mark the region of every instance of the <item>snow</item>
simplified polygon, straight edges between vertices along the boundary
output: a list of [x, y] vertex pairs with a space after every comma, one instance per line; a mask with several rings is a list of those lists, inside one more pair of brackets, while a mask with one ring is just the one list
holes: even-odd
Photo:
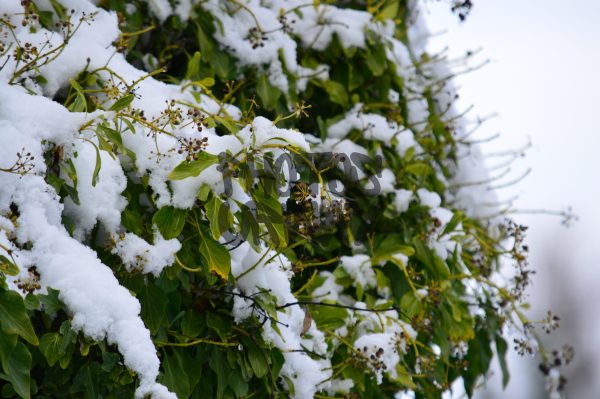
[[400, 359], [396, 345], [396, 335], [388, 333], [375, 333], [371, 334], [364, 334], [354, 342], [354, 347], [358, 349], [367, 359], [368, 367], [375, 373], [378, 384], [382, 383], [384, 373], [389, 373], [392, 378], [397, 377], [396, 365], [399, 363]]
[[374, 272], [371, 265], [371, 259], [369, 256], [362, 254], [351, 256], [343, 256], [340, 258], [341, 264], [344, 269], [352, 278], [354, 285], [359, 285], [363, 288], [374, 287], [376, 286], [376, 280]]
[[395, 190], [394, 205], [396, 211], [400, 213], [405, 212], [408, 208], [413, 197], [413, 192], [409, 190], [403, 189]]
[[[277, 311], [277, 315], [279, 334], [268, 321], [263, 327], [263, 338], [282, 351], [285, 361], [281, 373], [292, 381], [294, 385], [295, 399], [312, 398], [317, 391], [329, 387], [329, 382], [325, 382], [331, 375], [331, 362], [325, 359], [314, 360], [305, 353], [297, 350], [304, 348], [322, 355], [327, 354], [327, 346], [325, 342], [323, 333], [319, 331], [313, 322], [304, 336], [302, 334], [305, 316], [304, 310], [298, 306], [290, 306]], [[261, 252], [257, 252], [246, 242], [231, 252], [232, 274], [237, 277], [237, 290], [247, 296], [266, 291], [277, 299], [276, 305], [280, 306], [298, 301], [291, 292], [290, 280], [291, 274], [291, 265], [284, 255], [279, 255], [274, 251], [263, 248]], [[233, 316], [237, 323], [252, 315], [248, 308], [251, 304], [249, 300], [234, 298]]]
[[[100, 152], [101, 166], [95, 187], [92, 182], [96, 162], [89, 162], [95, 159], [96, 153], [92, 144], [85, 141], [78, 141], [71, 149], [67, 155], [72, 161], [77, 171], [77, 181], [78, 197], [80, 205], [75, 204], [71, 198], [67, 198], [65, 202], [65, 214], [69, 216], [75, 224], [74, 236], [81, 241], [85, 239], [97, 222], [101, 221], [107, 232], [115, 233], [120, 226], [121, 214], [127, 204], [126, 199], [120, 195], [126, 187], [126, 178], [118, 160], [114, 159], [105, 151]], [[64, 170], [60, 176], [75, 187], [75, 185]]]
[[[101, 263], [94, 251], [69, 236], [60, 223], [60, 205], [54, 192], [40, 177], [31, 175], [24, 177], [12, 194], [13, 201], [18, 204], [20, 213], [16, 235], [20, 243], [31, 242], [31, 250], [21, 250], [18, 255], [24, 264], [35, 264], [41, 276], [41, 284], [59, 290], [59, 297], [72, 315], [72, 328], [96, 340], [107, 339], [109, 343], [116, 344], [123, 357], [124, 364], [140, 376], [140, 386], [136, 393], [136, 397], [141, 398], [145, 392], [162, 390], [164, 398], [175, 398], [174, 394], [169, 394], [155, 382], [159, 371], [159, 361], [149, 333], [139, 316], [140, 304], [125, 288], [121, 286], [109, 268]], [[6, 209], [3, 203], [1, 209]]]
[[340, 139], [346, 136], [353, 130], [358, 130], [362, 132], [362, 138], [369, 140], [375, 140], [387, 143], [393, 140], [397, 142], [398, 151], [403, 157], [408, 149], [417, 145], [412, 132], [394, 122], [388, 121], [384, 116], [377, 114], [364, 113], [362, 110], [364, 104], [358, 103], [351, 110], [346, 113], [345, 117], [328, 128], [328, 138]]
[[123, 263], [128, 271], [140, 270], [144, 273], [150, 273], [157, 277], [159, 276], [164, 268], [171, 265], [175, 262], [175, 255], [181, 248], [181, 243], [176, 239], [165, 240], [157, 229], [155, 229], [154, 236], [154, 244], [152, 245], [136, 235], [131, 233], [126, 233], [123, 238], [118, 241], [112, 251], [112, 253], [116, 254], [122, 259]]

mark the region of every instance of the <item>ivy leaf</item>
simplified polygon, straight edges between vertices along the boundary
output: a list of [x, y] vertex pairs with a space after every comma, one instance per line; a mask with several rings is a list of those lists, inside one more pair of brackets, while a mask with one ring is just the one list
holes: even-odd
[[240, 233], [243, 238], [249, 242], [249, 243], [256, 252], [260, 251], [259, 242], [260, 244], [259, 234], [260, 232], [258, 222], [249, 207], [245, 205], [238, 202], [241, 212], [236, 214], [236, 215], [241, 226], [241, 231]]
[[456, 227], [464, 218], [464, 213], [460, 211], [455, 211], [452, 218], [448, 224], [445, 227], [441, 235], [444, 235], [453, 231]]
[[202, 317], [198, 313], [194, 311], [187, 311], [183, 317], [181, 323], [181, 329], [184, 335], [194, 338], [200, 335], [204, 327], [204, 321]]
[[95, 150], [96, 154], [96, 161], [92, 177], [92, 186], [95, 187], [97, 183], [98, 178], [101, 167], [101, 158], [99, 149], [97, 145], [91, 141], [89, 141], [93, 146]]
[[18, 334], [30, 343], [37, 346], [39, 343], [38, 339], [34, 331], [30, 320], [26, 311], [25, 305], [20, 295], [12, 291], [7, 291], [0, 294], [0, 323], [3, 331], [8, 334]]
[[224, 357], [222, 351], [217, 348], [214, 348], [209, 362], [209, 367], [213, 370], [217, 377], [217, 398], [222, 398], [224, 391], [227, 386], [227, 380], [226, 380], [228, 369], [227, 361]]
[[420, 262], [424, 264], [431, 273], [438, 278], [448, 278], [450, 273], [447, 265], [421, 241], [415, 237], [412, 243], [415, 250], [415, 256]]
[[168, 302], [168, 296], [158, 287], [154, 284], [148, 283], [145, 284], [141, 294], [141, 302], [142, 306], [141, 313], [142, 318], [151, 332], [156, 333], [164, 319]]
[[233, 216], [227, 204], [214, 195], [206, 205], [207, 216], [210, 223], [210, 229], [212, 233], [212, 237], [217, 240], [221, 237], [222, 233], [228, 230], [233, 225]]
[[213, 239], [208, 230], [204, 225], [200, 225], [200, 247], [199, 249], [201, 254], [207, 262], [210, 272], [215, 273], [227, 281], [231, 266], [231, 260], [229, 252], [224, 246], [217, 241]]
[[413, 381], [411, 375], [406, 369], [406, 368], [399, 363], [396, 366], [397, 375], [396, 380], [398, 382], [403, 386], [409, 389], [414, 390], [418, 387], [416, 385]]
[[61, 348], [62, 338], [59, 333], [48, 333], [43, 335], [40, 341], [40, 350], [46, 359], [50, 367], [53, 367], [56, 362], [64, 355], [64, 352], [61, 352]]
[[412, 290], [402, 296], [400, 303], [400, 307], [403, 311], [404, 314], [408, 317], [412, 317], [419, 314], [422, 310], [423, 306], [421, 302], [416, 296]]
[[194, 367], [193, 360], [185, 351], [175, 349], [172, 354], [166, 354], [162, 363], [164, 371], [162, 382], [176, 393], [178, 398], [188, 398], [191, 394], [197, 384], [200, 377], [201, 368]]
[[181, 233], [185, 225], [188, 212], [186, 209], [180, 209], [169, 206], [165, 206], [153, 215], [152, 221], [158, 228], [164, 239], [172, 239], [178, 237]]
[[14, 334], [0, 334], [0, 364], [3, 370], [6, 371], [8, 367], [8, 362], [11, 353], [16, 346], [18, 337]]
[[197, 51], [193, 55], [188, 62], [187, 69], [185, 77], [186, 80], [193, 80], [198, 78], [199, 76], [200, 71], [201, 53]]
[[281, 91], [279, 90], [270, 83], [267, 76], [263, 74], [258, 79], [256, 90], [258, 95], [262, 101], [264, 107], [268, 109], [274, 109], [281, 95]]
[[69, 108], [72, 112], [83, 112], [83, 111], [87, 113], [87, 103], [83, 89], [78, 82], [71, 78], [69, 82], [75, 91], [76, 93], [76, 97], [74, 101]]
[[18, 341], [8, 357], [5, 367], [3, 367], [8, 379], [16, 393], [22, 398], [26, 399], [30, 399], [30, 372], [32, 360], [31, 354], [25, 345]]
[[391, 2], [384, 6], [382, 10], [378, 13], [376, 18], [381, 21], [383, 20], [396, 18], [398, 15], [400, 5], [400, 1], [398, 0], [392, 0]]
[[498, 359], [502, 372], [502, 380], [503, 388], [505, 388], [509, 382], [510, 376], [506, 360], [506, 355], [508, 346], [505, 340], [500, 336], [496, 336], [495, 343], [496, 341], [496, 348], [498, 355]]
[[11, 276], [15, 276], [19, 273], [19, 269], [14, 263], [4, 256], [0, 254], [0, 272], [2, 272], [7, 275]]
[[225, 323], [221, 317], [213, 312], [206, 313], [206, 322], [207, 326], [216, 332], [219, 336], [222, 341], [227, 341], [228, 332], [228, 328], [227, 328]]
[[376, 76], [381, 76], [385, 71], [387, 67], [387, 61], [386, 50], [383, 44], [378, 45], [373, 47], [370, 47], [367, 53], [366, 58], [367, 65], [372, 73]]
[[253, 196], [257, 210], [257, 217], [258, 221], [263, 223], [267, 228], [271, 239], [276, 248], [285, 248], [287, 245], [287, 230], [284, 221], [282, 208], [281, 204], [275, 195], [270, 195], [265, 191], [263, 187], [261, 187], [253, 192]]
[[249, 386], [247, 382], [244, 379], [240, 370], [236, 368], [231, 370], [228, 377], [228, 385], [234, 392], [237, 397], [243, 397], [248, 394]]
[[316, 306], [311, 309], [311, 314], [317, 325], [321, 330], [334, 330], [341, 327], [345, 325], [346, 321], [345, 321], [348, 316], [348, 313], [346, 309], [329, 306]]
[[134, 99], [134, 95], [133, 94], [129, 94], [122, 97], [115, 102], [109, 109], [111, 111], [115, 111], [117, 112], [127, 107], [132, 103]]
[[406, 172], [410, 173], [418, 177], [424, 178], [433, 173], [433, 170], [429, 164], [422, 162], [417, 162], [407, 165], [405, 169], [407, 171]]
[[397, 254], [402, 254], [409, 257], [414, 255], [415, 251], [413, 247], [408, 245], [403, 244], [403, 240], [401, 234], [387, 234], [385, 235], [380, 235], [376, 236], [374, 244], [374, 252], [371, 260], [373, 265], [378, 264], [386, 260], [390, 260], [395, 263], [399, 263], [397, 259], [393, 256]]
[[210, 166], [218, 162], [218, 156], [210, 154], [205, 152], [201, 152], [194, 161], [189, 162], [185, 161], [179, 164], [169, 175], [169, 179], [174, 180], [181, 180], [190, 177], [194, 177], [198, 176], [201, 172]]
[[323, 86], [328, 94], [332, 102], [336, 103], [344, 107], [348, 106], [349, 99], [347, 91], [343, 85], [334, 81], [328, 80], [323, 82]]
[[259, 349], [254, 347], [250, 347], [248, 351], [248, 358], [253, 370], [256, 377], [261, 378], [265, 376], [268, 372], [268, 364], [263, 353]]

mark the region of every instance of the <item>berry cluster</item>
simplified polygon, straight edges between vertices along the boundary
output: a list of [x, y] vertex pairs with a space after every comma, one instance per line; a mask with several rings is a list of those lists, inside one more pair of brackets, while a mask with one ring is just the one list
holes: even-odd
[[24, 293], [32, 294], [41, 288], [41, 286], [39, 283], [40, 279], [40, 275], [37, 270], [36, 266], [31, 266], [28, 270], [28, 276], [24, 278], [17, 279], [15, 282], [18, 288]]
[[186, 161], [190, 162], [196, 160], [200, 154], [207, 148], [208, 144], [208, 139], [209, 138], [205, 137], [200, 138], [178, 138], [179, 146], [177, 150], [177, 154], [186, 154]]

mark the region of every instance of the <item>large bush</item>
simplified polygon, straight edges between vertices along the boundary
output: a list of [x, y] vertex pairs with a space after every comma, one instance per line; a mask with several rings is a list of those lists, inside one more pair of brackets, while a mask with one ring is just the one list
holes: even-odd
[[[530, 354], [538, 348], [535, 327], [522, 313], [521, 298], [529, 280], [523, 227], [502, 218], [477, 147], [469, 140], [470, 126], [453, 106], [456, 96], [444, 58], [425, 53], [426, 32], [416, 2], [407, 0], [316, 2], [293, 0], [168, 1], [2, 0], [0, 7], [0, 348], [2, 397], [167, 398], [329, 398], [439, 397], [457, 381], [469, 395], [484, 378], [496, 353], [506, 383], [509, 377], [504, 358], [509, 345]], [[557, 367], [569, 353], [542, 353], [542, 367], [554, 396], [563, 388]], [[515, 275], [504, 279], [498, 272], [501, 262], [513, 262]], [[462, 20], [471, 2], [455, 3]], [[555, 329], [557, 320], [550, 314], [542, 328]]]

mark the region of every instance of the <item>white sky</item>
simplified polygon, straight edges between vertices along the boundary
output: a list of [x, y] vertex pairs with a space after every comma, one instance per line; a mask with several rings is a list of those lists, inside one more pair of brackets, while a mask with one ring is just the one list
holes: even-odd
[[[473, 103], [476, 107], [474, 116], [497, 112], [501, 116], [488, 122], [481, 130], [481, 138], [501, 131], [502, 136], [486, 148], [494, 150], [518, 147], [531, 139], [533, 146], [525, 160], [515, 164], [515, 176], [531, 167], [533, 173], [516, 187], [502, 192], [505, 199], [515, 192], [521, 195], [515, 206], [519, 209], [563, 209], [570, 204], [581, 220], [571, 229], [561, 228], [560, 219], [546, 216], [522, 216], [518, 219], [530, 226], [529, 237], [532, 264], [538, 272], [530, 301], [541, 315], [549, 308], [557, 311], [564, 321], [558, 343], [568, 342], [574, 345], [580, 360], [570, 370], [571, 397], [582, 399], [600, 397], [600, 385], [597, 376], [600, 371], [600, 272], [597, 249], [600, 245], [600, 87], [600, 0], [473, 0], [474, 7], [466, 22], [460, 24], [457, 17], [451, 14], [446, 1], [432, 1], [428, 6], [428, 24], [432, 33], [447, 30], [446, 34], [433, 38], [431, 48], [438, 49], [448, 46], [452, 55], [456, 56], [481, 47], [480, 61], [489, 58], [492, 62], [483, 69], [461, 77], [457, 80], [463, 108]], [[496, 397], [519, 399], [538, 397], [530, 390], [532, 385], [541, 384], [524, 371], [515, 369], [508, 391]], [[582, 364], [587, 355], [592, 365]]]

